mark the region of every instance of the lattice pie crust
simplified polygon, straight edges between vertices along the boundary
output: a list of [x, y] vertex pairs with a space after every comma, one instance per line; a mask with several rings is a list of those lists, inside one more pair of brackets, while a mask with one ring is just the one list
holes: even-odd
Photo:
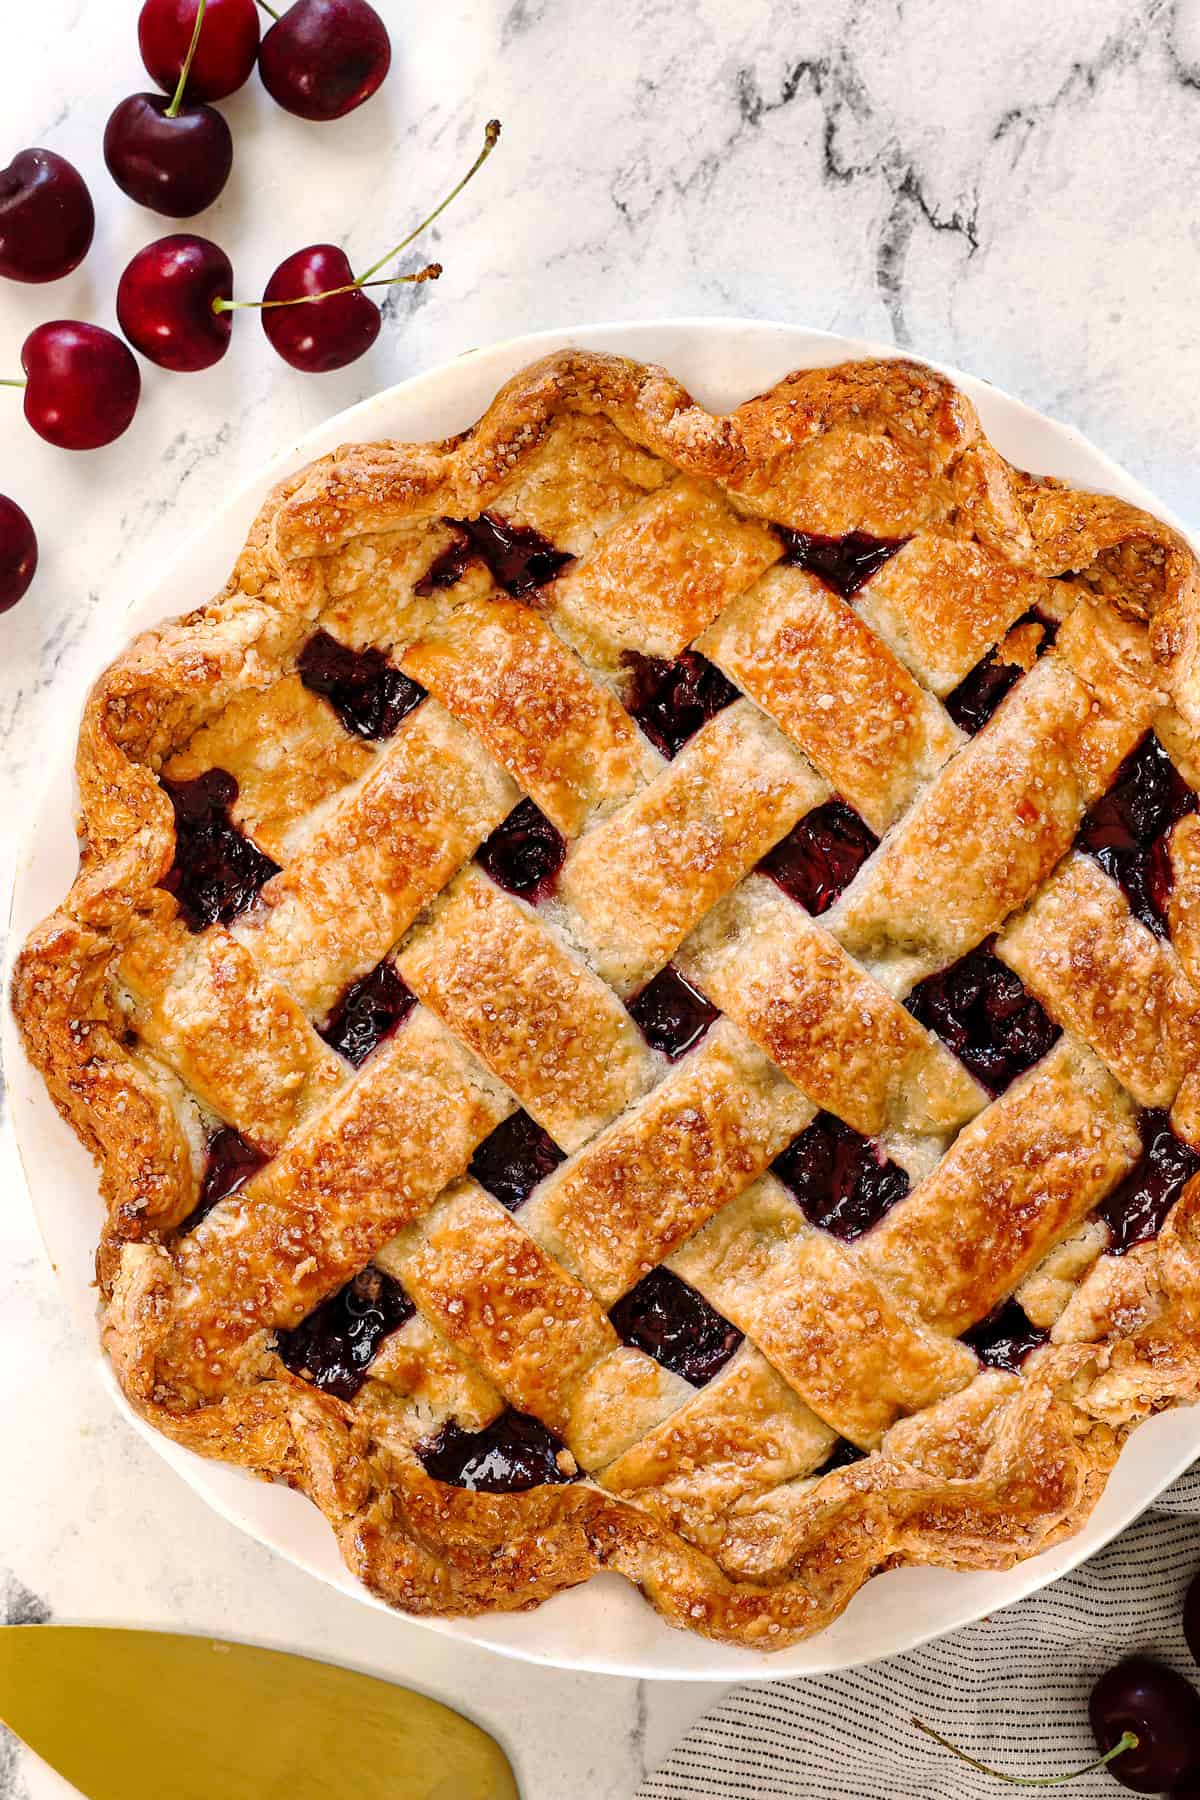
[[107, 1213], [98, 1256], [104, 1343], [133, 1406], [177, 1442], [303, 1489], [328, 1517], [350, 1567], [379, 1595], [414, 1614], [526, 1608], [606, 1567], [629, 1578], [669, 1622], [733, 1644], [777, 1649], [827, 1624], [872, 1573], [894, 1564], [1006, 1567], [1081, 1525], [1134, 1422], [1199, 1392], [1200, 1281], [1200, 599], [1195, 558], [1172, 530], [1126, 504], [1017, 472], [987, 443], [971, 405], [940, 375], [900, 360], [796, 373], [725, 418], [708, 415], [664, 370], [578, 351], [528, 367], [460, 439], [350, 446], [287, 479], [267, 500], [227, 589], [209, 606], [141, 635], [96, 684], [80, 733], [81, 868], [68, 896], [23, 951], [14, 996], [28, 1051], [99, 1168]]

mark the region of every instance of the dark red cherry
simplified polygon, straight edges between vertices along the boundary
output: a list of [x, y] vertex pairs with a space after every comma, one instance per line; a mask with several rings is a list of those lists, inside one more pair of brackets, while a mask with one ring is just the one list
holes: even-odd
[[52, 321], [35, 328], [24, 343], [21, 362], [27, 376], [24, 404], [26, 418], [37, 433], [60, 448], [86, 450], [104, 446], [123, 434], [132, 420], [140, 397], [140, 375], [133, 355], [117, 336], [95, 325], [73, 321]]
[[191, 217], [210, 206], [223, 190], [232, 167], [233, 147], [229, 126], [221, 114], [208, 105], [184, 105], [173, 111], [174, 103], [162, 94], [138, 93], [121, 102], [111, 115], [104, 134], [104, 156], [112, 177], [125, 194], [143, 206], [170, 217]]
[[32, 284], [51, 281], [67, 275], [81, 263], [92, 243], [95, 219], [93, 203], [85, 181], [70, 162], [50, 150], [33, 148], [19, 152], [0, 174], [0, 276]]
[[225, 252], [206, 238], [177, 233], [150, 244], [136, 254], [121, 277], [117, 295], [117, 316], [123, 332], [136, 349], [157, 365], [181, 373], [209, 368], [223, 357], [230, 341], [233, 312], [214, 310], [214, 300], [230, 301], [233, 285], [233, 268]]
[[31, 521], [21, 508], [9, 498], [0, 494], [0, 612], [5, 612], [15, 605], [27, 591], [35, 575], [38, 561], [38, 545]]
[[264, 87], [282, 108], [305, 119], [322, 122], [338, 119], [361, 105], [377, 91], [388, 73], [391, 59], [390, 39], [381, 17], [365, 0], [297, 0], [266, 33], [258, 58]]
[[1157, 1794], [1185, 1780], [1200, 1764], [1200, 1699], [1190, 1684], [1173, 1670], [1146, 1656], [1131, 1656], [1104, 1673], [1094, 1685], [1089, 1701], [1089, 1717], [1099, 1751], [1108, 1752], [1127, 1731], [1137, 1737], [1137, 1745], [1122, 1752], [1106, 1765], [1110, 1774], [1125, 1786], [1139, 1793]]
[[[210, 102], [226, 98], [244, 84], [253, 69], [259, 49], [260, 31], [258, 12], [254, 0], [208, 0], [194, 56], [188, 73], [185, 91], [190, 102]], [[168, 94], [175, 93], [193, 37], [199, 0], [145, 0], [138, 21], [139, 48], [148, 74]]]
[[[263, 328], [274, 349], [293, 367], [308, 372], [327, 372], [346, 366], [364, 354], [375, 341], [381, 326], [380, 309], [360, 287], [341, 293], [329, 291], [347, 287], [356, 280], [344, 251], [332, 244], [314, 245], [288, 256], [271, 277], [264, 293]], [[305, 304], [283, 305], [277, 303], [302, 300]]]

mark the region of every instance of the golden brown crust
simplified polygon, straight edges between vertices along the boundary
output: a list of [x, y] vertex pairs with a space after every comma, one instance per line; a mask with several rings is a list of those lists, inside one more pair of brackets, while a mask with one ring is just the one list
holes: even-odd
[[[1200, 1177], [1186, 1187], [1158, 1237], [1120, 1265], [1094, 1248], [1041, 1263], [1136, 1154], [1132, 1098], [1175, 1099], [1176, 1129], [1200, 1142], [1191, 1018], [1200, 858], [1192, 820], [1172, 837], [1174, 951], [1147, 945], [1118, 906], [1066, 918], [1084, 981], [1067, 989], [1038, 933], [1072, 876], [1035, 898], [1122, 758], [1157, 716], [1184, 746], [1200, 734], [1200, 574], [1177, 535], [1124, 503], [1020, 475], [990, 448], [966, 399], [936, 373], [902, 361], [798, 372], [725, 419], [706, 414], [665, 371], [579, 351], [553, 357], [515, 377], [472, 431], [444, 444], [351, 446], [288, 479], [267, 500], [227, 589], [209, 608], [143, 634], [95, 686], [80, 733], [83, 850], [78, 880], [20, 957], [13, 999], [27, 1046], [60, 1109], [101, 1164], [104, 1339], [132, 1404], [178, 1442], [303, 1488], [330, 1519], [351, 1569], [392, 1603], [423, 1614], [528, 1607], [606, 1567], [637, 1583], [669, 1622], [743, 1646], [778, 1648], [828, 1623], [874, 1570], [899, 1562], [1000, 1568], [1079, 1527], [1136, 1420], [1200, 1393]], [[411, 965], [429, 1001], [351, 1078], [311, 1032], [343, 987], [391, 948], [523, 790], [571, 837], [559, 922], [626, 995], [693, 934], [694, 972], [727, 970], [719, 915], [754, 895], [753, 863], [838, 782], [880, 828], [916, 799], [823, 927], [773, 935], [782, 1010], [745, 984], [701, 1047], [645, 1099], [639, 1049], [627, 1081], [581, 1100], [575, 1152], [514, 1222], [461, 1176], [474, 1146], [514, 1105], [513, 1022], [467, 1018], [454, 969]], [[1032, 903], [1001, 948], [1072, 1030], [1060, 1049], [990, 1108], [892, 999]], [[814, 1114], [813, 1099], [904, 1138], [956, 1138], [946, 1156], [861, 1244], [844, 1247], [772, 1206], [766, 1164]], [[185, 779], [218, 761], [239, 777], [238, 819], [285, 867], [234, 930], [184, 943], [159, 883], [174, 855], [173, 815], [156, 775]], [[352, 1405], [287, 1372], [272, 1341], [373, 1257], [404, 1272], [424, 1310], [391, 1338]], [[595, 1482], [491, 1496], [432, 1481], [410, 1450], [423, 1421], [485, 1424], [507, 1400], [556, 1423]], [[699, 1395], [614, 1337], [603, 1308], [669, 1253], [752, 1339]], [[739, 701], [663, 771], [607, 691], [625, 650], [672, 657], [707, 627], [709, 650], [776, 720]], [[434, 692], [380, 756], [337, 733], [295, 677], [297, 651], [317, 622], [345, 643], [384, 645]], [[452, 536], [441, 520], [476, 517], [501, 495], [511, 520], [540, 530], [579, 560], [528, 612], [496, 599], [477, 569], [450, 603], [413, 585]], [[845, 673], [899, 752], [781, 690], [780, 632], [754, 638], [758, 687], [730, 634], [753, 586], [807, 599], [795, 647]], [[1030, 605], [1057, 619], [1064, 630], [976, 742], [959, 751], [938, 700]], [[778, 562], [771, 522], [812, 534], [912, 538], [856, 609]], [[1024, 1275], [1055, 1331], [1019, 1377], [972, 1371], [953, 1336]], [[571, 1074], [566, 994], [597, 997], [581, 964], [537, 997], [512, 961], [513, 1020], [544, 1001], [538, 1096], [559, 1130]], [[185, 1237], [201, 1176], [206, 1109], [242, 1128], [276, 1158]], [[223, 983], [239, 1009], [240, 1054], [261, 1077], [235, 1096], [210, 1040]], [[863, 1320], [877, 1407], [850, 1406], [837, 1364]], [[834, 1423], [873, 1453], [814, 1481]], [[818, 1054], [814, 986], [842, 1009], [845, 1046]], [[1163, 1031], [1117, 1040], [1127, 988], [1162, 1016]], [[843, 1021], [857, 1001], [880, 1057], [871, 1068]], [[742, 1281], [771, 1254], [792, 1271], [785, 1283]], [[1027, 668], [1042, 646], [1017, 624], [1012, 659]], [[553, 670], [570, 717], [539, 712]], [[284, 1098], [257, 1062], [273, 1039]], [[491, 1295], [504, 1295], [519, 1341], [505, 1339]], [[472, 619], [491, 635], [473, 667]]]

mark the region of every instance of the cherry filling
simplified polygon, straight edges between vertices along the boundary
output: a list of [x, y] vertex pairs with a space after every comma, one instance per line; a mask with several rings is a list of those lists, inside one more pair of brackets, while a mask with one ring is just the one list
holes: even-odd
[[651, 1047], [662, 1052], [672, 1061], [676, 1061], [706, 1034], [719, 1013], [703, 993], [686, 980], [673, 966], [668, 965], [629, 1002], [628, 1010]]
[[818, 1477], [864, 1460], [868, 1453], [844, 1438], [840, 1438], [835, 1444], [828, 1458], [814, 1473]]
[[1171, 1128], [1167, 1112], [1157, 1109], [1145, 1109], [1138, 1118], [1143, 1144], [1142, 1158], [1095, 1212], [1108, 1226], [1110, 1232], [1109, 1253], [1120, 1256], [1138, 1244], [1153, 1239], [1161, 1229], [1183, 1186], [1200, 1168], [1200, 1153], [1180, 1140]]
[[468, 537], [458, 535], [436, 557], [425, 574], [414, 585], [414, 593], [421, 597], [429, 597], [436, 591], [451, 588], [461, 580], [469, 565], [475, 558], [476, 554]]
[[776, 524], [773, 528], [785, 546], [784, 563], [805, 568], [843, 598], [849, 601], [908, 540], [904, 538], [881, 539], [857, 530], [842, 537], [831, 537], [798, 531]]
[[357, 1067], [388, 1037], [396, 1030], [416, 1004], [416, 997], [403, 981], [392, 962], [384, 960], [345, 990], [319, 1032], [326, 1042]]
[[672, 759], [701, 726], [739, 697], [739, 690], [713, 665], [696, 651], [686, 651], [674, 662], [626, 651], [622, 661], [629, 672], [627, 709], [662, 754]]
[[697, 1291], [665, 1267], [655, 1267], [612, 1307], [609, 1317], [621, 1341], [648, 1354], [660, 1364], [698, 1388], [706, 1384], [725, 1366], [743, 1340], [743, 1333], [710, 1306]]
[[178, 1228], [184, 1235], [194, 1229], [219, 1201], [235, 1192], [269, 1159], [232, 1127], [224, 1126], [213, 1132], [206, 1143], [207, 1161], [197, 1205]]
[[523, 799], [487, 838], [476, 853], [478, 861], [492, 879], [508, 891], [534, 903], [552, 891], [566, 854], [565, 839], [530, 798]]
[[450, 1419], [431, 1440], [417, 1447], [417, 1453], [429, 1475], [440, 1482], [469, 1490], [496, 1493], [521, 1492], [540, 1485], [565, 1483], [574, 1479], [573, 1462], [560, 1440], [534, 1417], [507, 1407], [493, 1422], [479, 1431], [468, 1431]]
[[548, 583], [566, 566], [576, 559], [569, 553], [560, 551], [533, 527], [512, 523], [488, 511], [473, 520], [447, 519], [443, 522], [462, 535], [463, 553], [460, 559], [443, 550], [417, 588], [417, 593], [429, 593], [436, 587], [451, 587], [461, 576], [473, 555], [482, 559], [495, 581], [516, 599]]
[[511, 1212], [518, 1210], [536, 1186], [564, 1160], [564, 1154], [545, 1130], [523, 1111], [518, 1111], [505, 1120], [479, 1144], [469, 1166], [469, 1173]]
[[370, 740], [383, 740], [393, 734], [401, 720], [425, 697], [425, 690], [389, 662], [382, 652], [373, 646], [359, 651], [346, 646], [321, 629], [303, 647], [298, 664], [302, 685], [326, 699], [338, 715], [346, 731]]
[[381, 1270], [370, 1265], [292, 1330], [281, 1332], [276, 1350], [286, 1367], [323, 1391], [344, 1400], [351, 1400], [359, 1391], [384, 1339], [408, 1320], [417, 1310], [401, 1285]]
[[1172, 880], [1166, 835], [1181, 818], [1196, 809], [1197, 797], [1174, 766], [1152, 731], [1119, 767], [1112, 787], [1084, 818], [1077, 841], [1123, 889], [1133, 914], [1159, 937], [1167, 936], [1167, 906]]
[[[1027, 671], [1021, 664], [1003, 660], [997, 645], [972, 669], [945, 701], [946, 710], [957, 725], [971, 736], [977, 734], [990, 719], [1006, 696]], [[1041, 627], [1042, 637], [1036, 653], [1040, 656], [1053, 645], [1058, 629], [1057, 621], [1033, 609], [1017, 621], [1018, 625], [1035, 623]]]
[[995, 1095], [1004, 1091], [1013, 1080], [1048, 1053], [1061, 1031], [1024, 987], [1017, 975], [993, 955], [991, 937], [957, 963], [917, 984], [905, 1004], [918, 1021], [937, 1034], [982, 1084]]
[[789, 1189], [811, 1223], [849, 1242], [875, 1225], [909, 1190], [908, 1174], [885, 1157], [874, 1144], [832, 1113], [821, 1112], [773, 1163], [774, 1171]]
[[1017, 1373], [1028, 1354], [1047, 1341], [1048, 1334], [1032, 1324], [1019, 1304], [1014, 1299], [1003, 1303], [985, 1318], [965, 1333], [962, 1340], [973, 1350], [985, 1366]]
[[878, 840], [862, 820], [845, 802], [833, 799], [812, 810], [760, 861], [759, 870], [773, 879], [784, 892], [814, 915], [822, 914], [834, 903], [878, 845]]
[[178, 782], [159, 777], [175, 812], [175, 853], [173, 863], [160, 885], [175, 896], [187, 927], [195, 933], [217, 922], [228, 923], [251, 904], [264, 883], [279, 871], [279, 866], [246, 837], [228, 815], [239, 790], [236, 779], [226, 771], [214, 768], [191, 780]]

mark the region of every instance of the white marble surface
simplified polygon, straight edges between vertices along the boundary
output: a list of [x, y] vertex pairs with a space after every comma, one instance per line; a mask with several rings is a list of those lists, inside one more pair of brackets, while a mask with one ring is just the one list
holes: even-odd
[[[229, 358], [201, 377], [149, 372], [134, 430], [109, 451], [71, 459], [30, 435], [13, 391], [0, 389], [0, 487], [28, 508], [41, 534], [43, 569], [28, 599], [0, 623], [0, 872], [4, 876], [46, 753], [95, 658], [92, 640], [221, 498], [309, 425], [376, 389], [479, 343], [542, 326], [673, 313], [772, 316], [896, 341], [975, 370], [1086, 430], [1191, 520], [1200, 518], [1195, 482], [1200, 356], [1193, 299], [1200, 282], [1200, 0], [997, 0], [987, 8], [944, 0], [449, 0], [431, 8], [381, 0], [397, 46], [393, 77], [375, 103], [339, 126], [312, 127], [274, 111], [255, 84], [228, 104], [238, 161], [227, 195], [198, 225], [231, 251], [241, 294], [255, 295], [282, 254], [319, 238], [343, 242], [359, 265], [379, 255], [471, 155], [484, 117], [504, 119], [502, 149], [435, 241], [448, 272], [438, 287], [399, 291], [372, 356], [332, 377], [304, 378], [274, 359], [254, 318], [240, 319]], [[41, 1255], [7, 1137], [0, 1156], [0, 1612], [47, 1606], [57, 1618], [195, 1627], [305, 1648], [390, 1673], [471, 1711], [510, 1747], [529, 1800], [623, 1800], [716, 1689], [642, 1685], [521, 1667], [359, 1608], [271, 1558], [214, 1517], [109, 1410]], [[143, 82], [134, 36], [135, 3], [0, 0], [4, 49], [2, 162], [22, 145], [44, 143], [74, 157], [93, 181], [99, 241], [83, 270], [59, 287], [0, 291], [0, 365], [15, 374], [24, 333], [47, 316], [83, 316], [110, 323], [116, 278], [133, 249], [171, 228], [125, 202], [106, 178], [98, 143], [111, 104]], [[37, 1800], [66, 1790], [0, 1743], [0, 1800]]]

